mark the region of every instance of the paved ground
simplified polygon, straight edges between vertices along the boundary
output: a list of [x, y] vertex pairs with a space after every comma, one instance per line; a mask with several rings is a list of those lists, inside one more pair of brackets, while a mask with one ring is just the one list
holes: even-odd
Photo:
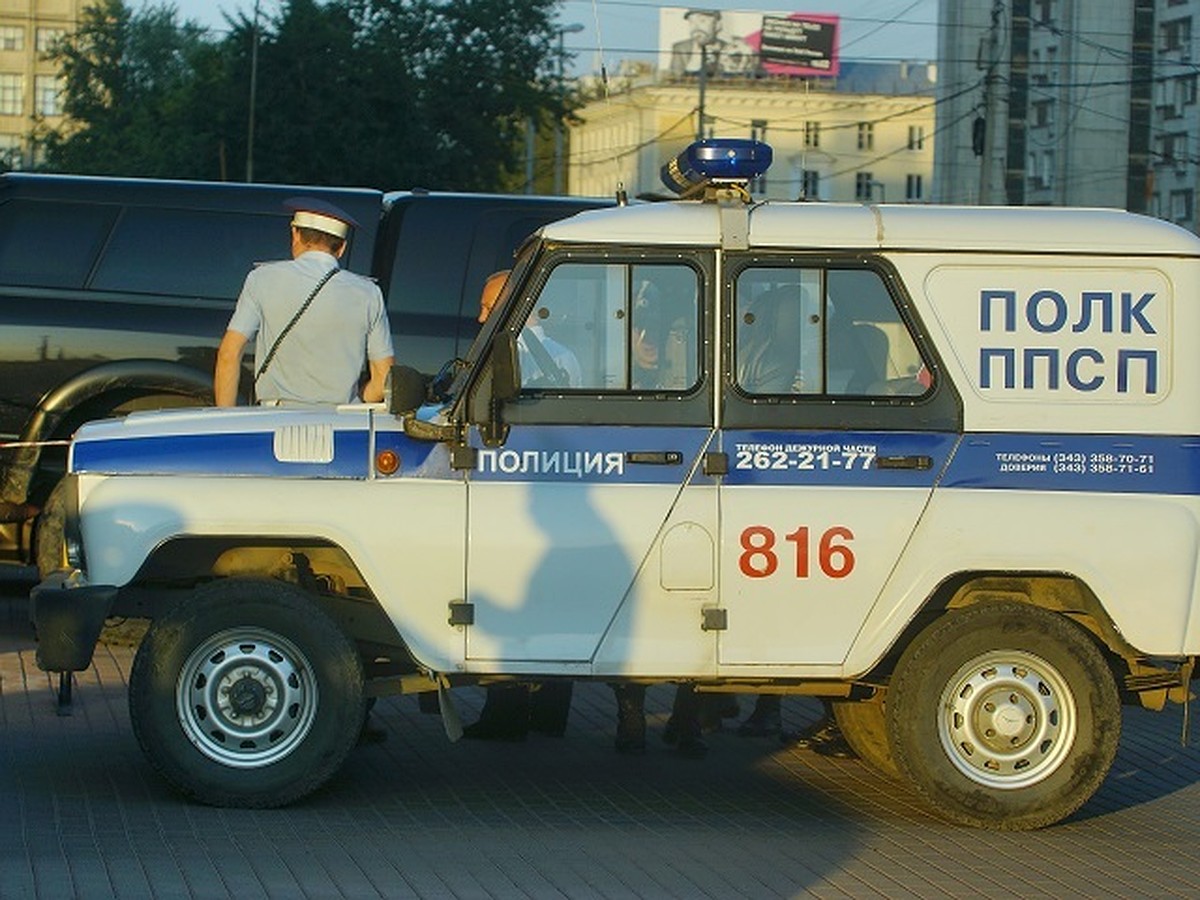
[[[412, 697], [383, 700], [375, 712], [388, 740], [356, 748], [343, 772], [321, 793], [289, 809], [257, 812], [205, 808], [182, 802], [149, 770], [129, 729], [124, 692], [132, 651], [108, 647], [79, 681], [75, 715], [56, 717], [51, 683], [35, 668], [24, 601], [0, 596], [0, 898], [198, 898], [389, 897], [438, 898], [1035, 897], [1200, 897], [1200, 747], [1181, 748], [1178, 708], [1157, 715], [1128, 709], [1119, 757], [1104, 787], [1078, 815], [1054, 828], [1027, 834], [997, 834], [952, 827], [925, 813], [905, 789], [869, 772], [862, 764], [727, 733], [712, 735], [710, 756], [700, 762], [677, 759], [656, 741], [647, 757], [627, 758], [611, 751], [614, 703], [608, 688], [587, 685], [577, 688], [567, 735], [560, 740], [537, 736], [518, 744], [447, 742], [435, 717], [422, 715]], [[787, 724], [798, 728], [816, 715], [815, 703], [786, 699]], [[655, 738], [665, 721], [669, 691], [654, 689], [649, 702]], [[465, 721], [472, 721], [483, 695], [460, 690]]]

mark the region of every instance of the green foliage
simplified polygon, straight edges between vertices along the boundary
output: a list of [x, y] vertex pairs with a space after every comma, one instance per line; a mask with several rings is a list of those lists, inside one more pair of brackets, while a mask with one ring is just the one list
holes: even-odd
[[216, 102], [225, 79], [222, 47], [208, 42], [201, 29], [191, 24], [177, 25], [172, 7], [149, 7], [133, 15], [121, 0], [100, 0], [84, 10], [79, 29], [61, 43], [55, 53], [61, 63], [65, 85], [64, 110], [70, 123], [57, 131], [38, 129], [34, 135], [43, 144], [47, 169], [83, 173], [214, 178], [219, 172], [217, 155], [224, 112]]
[[[192, 23], [179, 23], [170, 4], [130, 9], [123, 0], [99, 0], [84, 13], [80, 28], [57, 49], [65, 80], [64, 108], [72, 123], [60, 131], [38, 130], [48, 169], [74, 172], [241, 180], [251, 159], [254, 181], [472, 190], [511, 188], [522, 172], [526, 120], [547, 124], [566, 109], [555, 78], [559, 63], [553, 18], [557, 0], [289, 0], [256, 23], [242, 12], [222, 35], [210, 35]], [[252, 72], [254, 141], [248, 156]]]

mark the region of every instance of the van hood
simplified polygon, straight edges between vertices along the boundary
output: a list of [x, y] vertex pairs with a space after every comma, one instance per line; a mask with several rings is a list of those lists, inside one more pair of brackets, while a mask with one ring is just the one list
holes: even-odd
[[449, 472], [440, 444], [408, 438], [399, 419], [388, 414], [380, 405], [358, 405], [331, 407], [291, 408], [280, 407], [206, 408], [141, 413], [84, 424], [72, 440], [69, 465], [72, 473], [108, 475], [196, 475], [323, 479], [369, 479], [382, 476], [375, 465], [381, 454], [389, 451], [397, 456], [400, 464], [393, 477]]

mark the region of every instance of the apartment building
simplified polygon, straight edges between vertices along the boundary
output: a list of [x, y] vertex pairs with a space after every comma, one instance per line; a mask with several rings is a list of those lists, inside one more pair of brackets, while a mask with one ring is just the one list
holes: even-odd
[[939, 202], [1108, 206], [1148, 213], [1198, 231], [1196, 195], [1200, 166], [1200, 106], [1197, 102], [1198, 56], [1194, 47], [1194, 28], [1200, 14], [1200, 0], [1135, 0], [1122, 4], [1103, 4], [1079, 0], [943, 0], [940, 5], [938, 110], [933, 199]]
[[21, 168], [33, 163], [29, 134], [40, 121], [55, 127], [62, 122], [61, 79], [56, 65], [47, 59], [47, 53], [55, 41], [75, 28], [83, 8], [90, 0], [0, 0], [0, 167]]
[[606, 95], [593, 85], [594, 98], [582, 108], [570, 130], [567, 188], [572, 195], [612, 195], [619, 183], [631, 197], [643, 193], [663, 193], [659, 169], [698, 136], [749, 137], [765, 140], [774, 150], [774, 163], [767, 175], [750, 186], [756, 198], [896, 202], [928, 202], [932, 178], [936, 67], [926, 63], [861, 63], [842, 60], [838, 76], [797, 78], [784, 76], [751, 77], [719, 75], [705, 79], [642, 65], [623, 66]]

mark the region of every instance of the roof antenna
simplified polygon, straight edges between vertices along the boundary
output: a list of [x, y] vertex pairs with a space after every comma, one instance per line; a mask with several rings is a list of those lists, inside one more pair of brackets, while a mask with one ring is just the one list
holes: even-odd
[[[596, 37], [596, 50], [600, 64], [600, 77], [604, 100], [606, 105], [611, 105], [611, 96], [607, 68], [604, 57], [602, 33], [598, 11], [597, 0], [592, 0], [592, 8], [594, 25]], [[613, 154], [612, 161], [616, 176], [616, 201], [619, 206], [626, 206], [628, 202], [627, 192], [621, 176], [618, 160], [619, 154]]]

